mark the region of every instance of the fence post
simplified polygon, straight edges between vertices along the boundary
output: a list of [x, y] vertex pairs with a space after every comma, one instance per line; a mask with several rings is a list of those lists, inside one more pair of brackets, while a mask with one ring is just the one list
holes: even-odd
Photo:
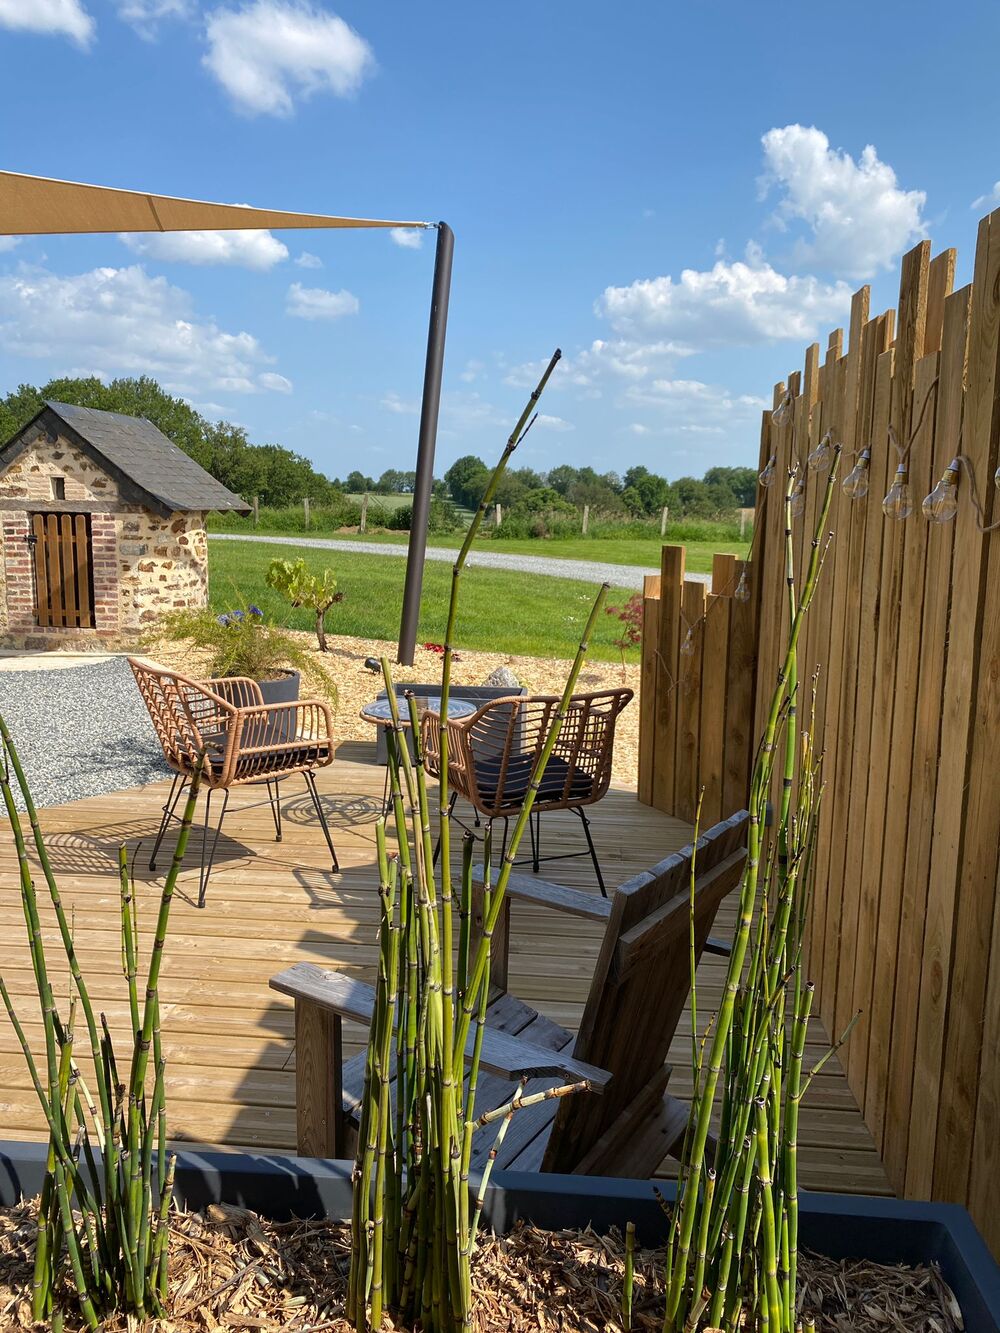
[[360, 525], [359, 529], [361, 533], [365, 533], [367, 526], [367, 519], [369, 500], [369, 495], [367, 492], [362, 496], [360, 519]]
[[502, 505], [498, 502], [495, 507], [495, 527], [500, 528], [502, 521]]
[[582, 522], [582, 534], [586, 535], [588, 531], [589, 521], [589, 516], [590, 508], [589, 504], [584, 504]]
[[310, 500], [308, 496], [303, 498], [304, 520], [304, 525], [307, 529], [310, 525]]
[[661, 538], [665, 537], [668, 521], [669, 510], [667, 506], [664, 506], [661, 511], [660, 532]]
[[252, 520], [254, 528], [258, 527], [259, 519], [259, 495], [253, 495], [252, 506], [253, 513]]

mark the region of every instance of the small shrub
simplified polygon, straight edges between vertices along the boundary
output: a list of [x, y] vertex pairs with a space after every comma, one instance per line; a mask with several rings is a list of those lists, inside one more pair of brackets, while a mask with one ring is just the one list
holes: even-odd
[[616, 617], [622, 626], [620, 632], [614, 642], [621, 655], [623, 680], [625, 676], [627, 650], [640, 646], [642, 639], [643, 615], [643, 596], [639, 593], [634, 593], [622, 607], [610, 606], [606, 607], [606, 614]]
[[325, 568], [321, 575], [311, 573], [307, 568], [304, 559], [300, 558], [293, 562], [280, 559], [272, 560], [265, 579], [267, 585], [286, 598], [292, 607], [303, 607], [313, 611], [315, 618], [315, 629], [319, 650], [324, 653], [328, 650], [325, 628], [325, 616], [334, 604], [343, 600], [344, 594], [337, 591], [337, 583], [330, 568]]

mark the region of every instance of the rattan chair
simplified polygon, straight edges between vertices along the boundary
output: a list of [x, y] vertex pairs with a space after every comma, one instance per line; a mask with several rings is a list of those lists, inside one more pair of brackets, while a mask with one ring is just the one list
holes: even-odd
[[[573, 696], [535, 798], [530, 824], [531, 866], [537, 874], [541, 862], [589, 853], [602, 894], [608, 896], [585, 809], [603, 798], [610, 784], [616, 720], [633, 696], [633, 690], [624, 688]], [[518, 814], [536, 763], [555, 720], [560, 700], [558, 696], [514, 696], [485, 703], [472, 717], [448, 721], [449, 773], [452, 806], [459, 795], [475, 809], [477, 825], [484, 819], [491, 828], [495, 819], [504, 819], [501, 859], [505, 852], [510, 818]], [[566, 809], [580, 816], [588, 851], [541, 856], [541, 814]], [[428, 712], [421, 723], [425, 763], [433, 774], [440, 773], [441, 717]]]
[[[314, 700], [265, 705], [257, 682], [240, 676], [201, 682], [130, 656], [129, 662], [168, 764], [175, 774], [150, 857], [149, 868], [155, 871], [157, 853], [181, 797], [204, 755], [201, 781], [206, 793], [205, 818], [202, 841], [198, 905], [203, 908], [208, 882], [232, 787], [264, 784], [274, 822], [276, 842], [283, 838], [278, 784], [295, 773], [302, 775], [329, 849], [334, 873], [339, 872], [339, 863], [316, 785], [315, 771], [333, 762], [332, 719], [328, 704]], [[215, 791], [223, 791], [222, 806], [213, 829], [212, 800]]]

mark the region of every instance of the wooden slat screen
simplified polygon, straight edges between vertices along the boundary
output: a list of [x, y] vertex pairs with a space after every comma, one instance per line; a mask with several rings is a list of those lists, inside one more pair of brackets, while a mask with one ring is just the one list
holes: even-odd
[[[792, 412], [780, 427], [764, 412], [759, 467], [774, 459], [774, 484], [759, 491], [751, 584], [760, 611], [739, 630], [733, 601], [727, 635], [703, 621], [704, 645], [690, 660], [677, 655], [684, 631], [683, 608], [697, 603], [683, 588], [683, 553], [667, 547], [660, 578], [646, 583], [639, 797], [671, 814], [690, 818], [692, 716], [699, 707], [697, 781], [714, 795], [721, 719], [724, 775], [721, 811], [710, 802], [705, 818], [728, 814], [745, 785], [744, 762], [761, 731], [788, 625], [781, 494], [788, 467], [797, 462], [805, 481], [805, 508], [792, 533], [799, 569], [807, 556], [826, 475], [806, 470], [806, 458], [828, 429], [844, 444], [843, 480], [864, 447], [871, 450], [868, 495], [853, 501], [837, 486], [828, 525], [833, 534], [817, 596], [800, 641], [799, 678], [805, 683], [817, 668], [816, 732], [824, 760], [825, 790], [815, 858], [816, 875], [807, 944], [820, 1015], [829, 1033], [839, 1036], [858, 1010], [862, 1014], [842, 1054], [848, 1078], [898, 1193], [965, 1203], [996, 1254], [1000, 1251], [1000, 899], [1000, 803], [996, 798], [1000, 733], [1000, 530], [984, 531], [971, 501], [973, 472], [987, 525], [1000, 519], [1000, 498], [992, 480], [1000, 459], [1000, 209], [981, 221], [972, 283], [952, 292], [957, 257], [952, 249], [933, 257], [924, 240], [902, 259], [898, 308], [872, 316], [867, 287], [853, 298], [849, 334], [833, 333], [822, 361], [816, 343], [806, 351], [804, 367], [774, 387], [774, 406], [790, 391]], [[956, 519], [943, 525], [925, 521], [920, 504], [957, 454], [962, 454]], [[897, 468], [889, 427], [908, 450], [913, 512], [905, 522], [886, 517], [880, 506]], [[684, 690], [684, 660], [697, 662], [698, 689]], [[738, 663], [756, 656], [756, 679]]]
[[734, 556], [715, 556], [711, 589], [702, 581], [684, 577], [684, 548], [676, 546], [663, 547], [660, 576], [648, 576], [644, 584], [638, 792], [644, 802], [682, 819], [693, 820], [700, 790], [704, 788], [702, 823], [710, 826], [743, 808], [747, 802], [752, 740], [751, 719], [755, 674], [754, 604], [734, 597], [746, 566]]
[[71, 628], [94, 628], [92, 586], [90, 517], [85, 514], [53, 513], [36, 513], [32, 516], [37, 620], [40, 626]]

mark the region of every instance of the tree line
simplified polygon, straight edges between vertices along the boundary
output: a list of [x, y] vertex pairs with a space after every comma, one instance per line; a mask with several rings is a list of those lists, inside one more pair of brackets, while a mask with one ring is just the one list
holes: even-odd
[[[307, 458], [278, 444], [251, 445], [243, 428], [225, 421], [211, 422], [183, 399], [169, 394], [150, 376], [116, 378], [107, 384], [96, 377], [56, 378], [39, 387], [24, 384], [0, 399], [0, 442], [8, 440], [50, 400], [146, 418], [232, 491], [250, 500], [256, 495], [264, 508], [285, 508], [299, 504], [305, 496], [317, 505], [336, 505], [347, 494], [413, 494], [416, 472], [389, 468], [376, 479], [354, 469], [341, 481], [320, 473]], [[506, 510], [523, 515], [573, 513], [588, 505], [593, 512], [625, 518], [656, 517], [666, 506], [674, 517], [712, 518], [755, 504], [757, 476], [751, 467], [712, 467], [701, 478], [685, 477], [670, 481], [642, 466], [633, 466], [624, 473], [598, 473], [592, 468], [561, 464], [544, 472], [527, 467], [507, 470], [501, 480], [496, 499]], [[435, 497], [472, 510], [478, 505], [491, 471], [479, 457], [470, 454], [457, 459], [435, 483]]]

